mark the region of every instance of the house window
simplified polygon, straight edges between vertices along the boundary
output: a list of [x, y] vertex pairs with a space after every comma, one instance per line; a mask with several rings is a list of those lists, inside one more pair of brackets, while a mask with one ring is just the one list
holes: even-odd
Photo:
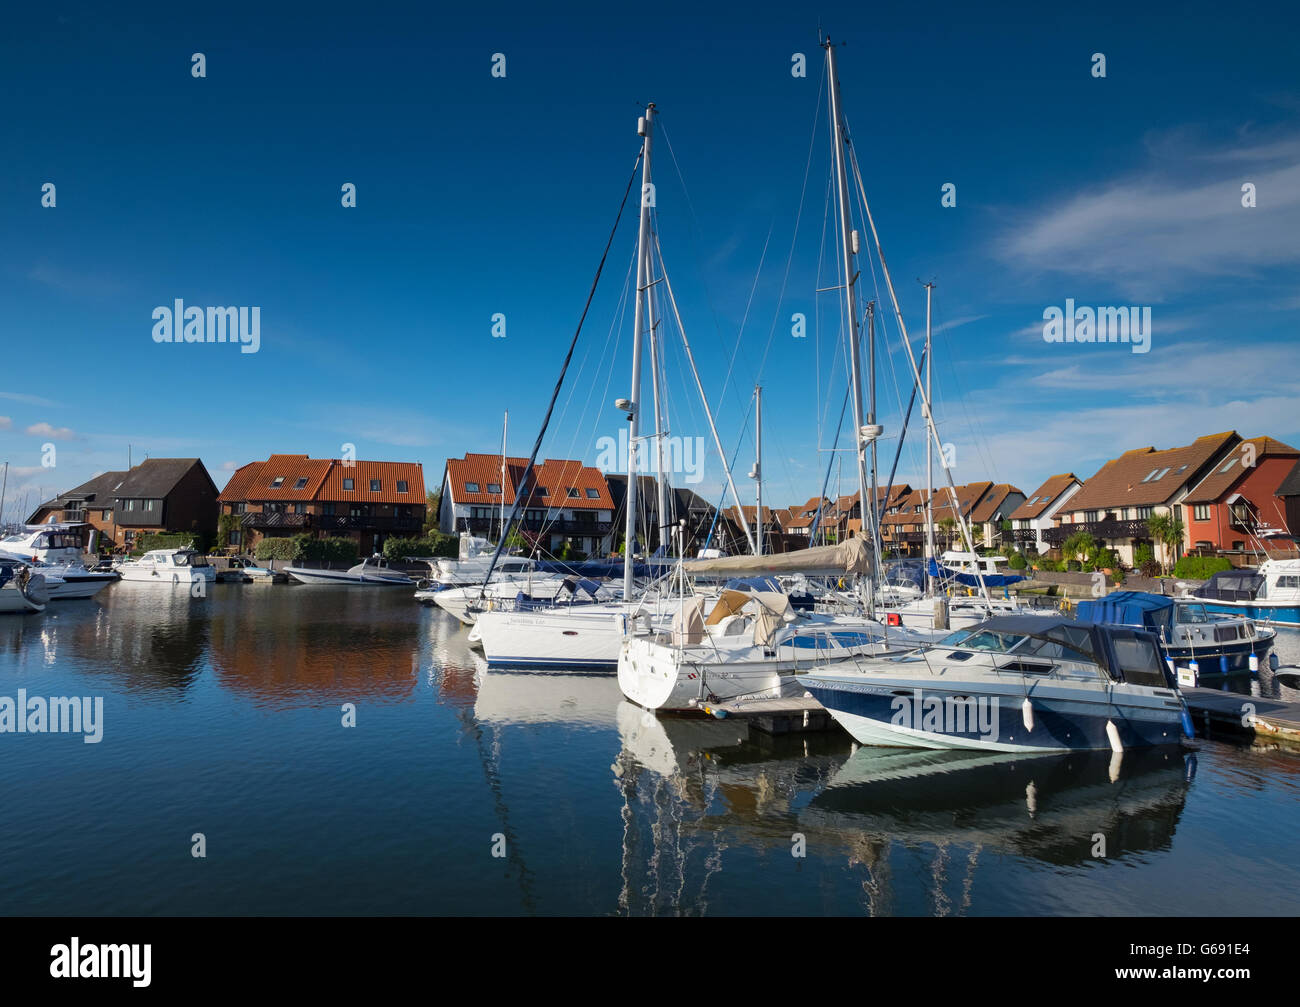
[[307, 486], [308, 480], [306, 477], [300, 477], [295, 484], [294, 489], [299, 490], [303, 489]]
[[277, 476], [270, 485], [270, 488], [274, 488], [276, 489], [280, 488], [284, 481], [285, 477], [281, 476]]
[[1143, 478], [1142, 482], [1145, 483], [1152, 481], [1157, 475], [1159, 469], [1153, 469], [1147, 476]]
[[549, 497], [549, 491], [548, 487], [542, 486], [538, 486], [536, 489], [536, 495], [543, 497]]
[[401, 480], [396, 481], [396, 492], [403, 495], [409, 491], [409, 485], [407, 481]]
[[568, 498], [579, 498], [579, 492], [577, 488], [570, 487], [567, 491]]
[[501, 485], [498, 483], [487, 483], [487, 492], [491, 494], [501, 494]]
[[321, 514], [324, 516], [333, 516], [335, 513], [335, 504], [332, 502], [326, 502], [321, 505]]
[[1095, 510], [1085, 511], [1085, 516], [1084, 518], [1085, 522], [1097, 522], [1099, 519], [1099, 512]]
[[1153, 508], [1149, 506], [1145, 506], [1136, 508], [1136, 519], [1143, 520], [1150, 518], [1153, 513]]
[[295, 514], [304, 514], [307, 512], [305, 503], [294, 503], [291, 508], [291, 512]]
[[480, 484], [476, 482], [467, 482], [464, 484], [466, 493], [475, 494], [480, 493]]
[[233, 530], [228, 533], [227, 545], [236, 546], [241, 545], [242, 539], [242, 532], [238, 530]]
[[381, 492], [381, 480], [375, 479], [371, 479], [369, 483], [370, 492]]
[[153, 511], [155, 501], [151, 499], [144, 501], [144, 510], [149, 511]]
[[1193, 510], [1193, 516], [1196, 521], [1208, 521], [1211, 517], [1209, 505], [1194, 505]]
[[1220, 475], [1226, 473], [1231, 470], [1238, 460], [1236, 456], [1233, 456], [1218, 470]]
[[350, 478], [343, 478], [343, 489], [346, 491], [350, 491], [354, 490], [354, 479]]
[[600, 498], [599, 490], [594, 488], [586, 488], [586, 498], [595, 500]]
[[126, 500], [124, 509], [129, 512], [134, 510], [134, 500]]

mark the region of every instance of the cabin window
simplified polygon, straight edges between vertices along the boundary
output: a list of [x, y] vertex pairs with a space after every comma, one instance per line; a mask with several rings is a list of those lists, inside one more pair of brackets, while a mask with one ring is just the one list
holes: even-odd
[[371, 479], [369, 483], [370, 492], [381, 492], [381, 480], [375, 479]]
[[480, 492], [480, 484], [476, 482], [466, 482], [464, 485], [466, 493], [475, 494]]
[[308, 480], [306, 477], [300, 477], [295, 483], [294, 489], [299, 490], [303, 489], [307, 486]]
[[1281, 575], [1277, 581], [1277, 587], [1282, 588], [1300, 588], [1300, 576], [1292, 575]]
[[1210, 505], [1194, 505], [1193, 510], [1193, 516], [1196, 521], [1206, 521], [1210, 520]]
[[346, 491], [350, 491], [354, 490], [354, 479], [350, 478], [343, 478], [343, 489]]
[[276, 476], [270, 485], [270, 488], [280, 488], [284, 481], [285, 477], [281, 476]]
[[1157, 648], [1150, 639], [1120, 631], [1112, 631], [1112, 642], [1119, 670], [1124, 681], [1134, 685], [1168, 688], [1164, 667]]
[[396, 481], [396, 492], [403, 495], [409, 491], [409, 485], [407, 481], [401, 480]]

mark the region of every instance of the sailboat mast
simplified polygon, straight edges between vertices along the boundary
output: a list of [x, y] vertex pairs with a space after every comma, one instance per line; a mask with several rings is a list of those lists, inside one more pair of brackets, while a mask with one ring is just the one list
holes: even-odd
[[925, 393], [922, 412], [927, 424], [926, 449], [926, 467], [927, 475], [925, 509], [926, 543], [926, 578], [929, 595], [935, 595], [937, 586], [936, 578], [930, 573], [930, 561], [937, 561], [934, 535], [933, 512], [933, 483], [932, 456], [933, 444], [928, 432], [928, 426], [930, 421], [932, 350], [932, 299], [933, 283], [926, 283], [927, 299], [926, 313], [925, 370]]
[[630, 398], [628, 455], [624, 550], [624, 601], [631, 601], [633, 594], [633, 574], [636, 533], [640, 395], [641, 391], [641, 352], [647, 290], [643, 280], [648, 274], [647, 265], [650, 210], [652, 203], [651, 160], [652, 130], [655, 105], [650, 103], [638, 123], [638, 132], [643, 138], [642, 184], [637, 254], [637, 286], [635, 298], [634, 333]]
[[[858, 275], [855, 266], [857, 235], [852, 229], [845, 152], [846, 141], [843, 125], [839, 82], [836, 70], [834, 46], [829, 38], [823, 43], [827, 53], [831, 111], [834, 127], [834, 156], [840, 223], [843, 277], [848, 323], [847, 335], [850, 345], [854, 438], [861, 509], [864, 519], [867, 512], [869, 484], [866, 468], [866, 436], [868, 431], [864, 423], [856, 287]], [[874, 617], [874, 591], [866, 591], [868, 613]]]
[[755, 555], [762, 555], [764, 551], [765, 526], [763, 518], [762, 489], [762, 387], [755, 385], [756, 418], [756, 451], [754, 469], [752, 475], [755, 480], [756, 486]]
[[[872, 544], [879, 552], [880, 542], [878, 523], [879, 514], [877, 501], [878, 489], [877, 450], [876, 438], [870, 440], [870, 478], [871, 484], [870, 525], [866, 522], [867, 506], [864, 500], [861, 510], [863, 518], [862, 528], [864, 535], [869, 533]], [[867, 419], [867, 426], [874, 429], [876, 422], [876, 361], [875, 338], [875, 301], [869, 301], [867, 305], [868, 331], [868, 355], [869, 395]]]
[[500, 526], [499, 539], [505, 536], [506, 519], [505, 504], [507, 457], [508, 410], [506, 410], [503, 419], [503, 430], [501, 466], [501, 481]]
[[656, 488], [657, 492], [656, 525], [656, 537], [658, 545], [666, 557], [671, 557], [671, 544], [664, 539], [669, 523], [666, 507], [666, 476], [664, 460], [664, 439], [667, 434], [661, 401], [660, 383], [662, 378], [661, 355], [659, 340], [659, 321], [656, 317], [652, 287], [659, 281], [652, 279], [653, 265], [653, 255], [647, 255], [645, 283], [646, 302], [651, 363], [656, 453]]

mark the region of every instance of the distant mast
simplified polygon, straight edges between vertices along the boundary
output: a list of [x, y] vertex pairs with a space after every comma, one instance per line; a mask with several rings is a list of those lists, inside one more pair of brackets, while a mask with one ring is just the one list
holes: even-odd
[[506, 531], [505, 495], [507, 464], [507, 442], [508, 420], [508, 410], [505, 410], [503, 420], [503, 429], [500, 488], [501, 492], [499, 541], [505, 537]]
[[[756, 451], [754, 468], [751, 475], [756, 482], [755, 555], [762, 555], [764, 550], [765, 524], [763, 519], [762, 490], [762, 387], [755, 385], [756, 424]], [[743, 510], [741, 516], [743, 521]]]
[[652, 131], [655, 105], [651, 102], [638, 122], [638, 132], [643, 138], [643, 168], [637, 253], [637, 285], [635, 298], [634, 335], [631, 384], [629, 405], [628, 480], [625, 498], [624, 580], [623, 597], [625, 601], [632, 601], [637, 499], [639, 418], [641, 386], [641, 351], [647, 290], [643, 282], [648, 273], [650, 199]]
[[926, 451], [926, 467], [927, 475], [925, 509], [926, 537], [926, 581], [929, 595], [936, 595], [937, 587], [936, 579], [930, 572], [930, 560], [937, 562], [934, 534], [933, 507], [932, 443], [928, 429], [932, 397], [931, 375], [932, 357], [932, 337], [931, 316], [933, 283], [926, 283], [927, 304], [926, 313], [925, 372], [925, 393], [923, 405], [923, 416], [927, 422]]

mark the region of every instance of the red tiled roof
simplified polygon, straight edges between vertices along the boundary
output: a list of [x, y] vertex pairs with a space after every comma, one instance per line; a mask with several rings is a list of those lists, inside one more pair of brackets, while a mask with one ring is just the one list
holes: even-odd
[[1253, 459], [1257, 461], [1267, 456], [1278, 457], [1300, 457], [1300, 451], [1271, 437], [1263, 436], [1249, 439], [1236, 446], [1231, 456], [1227, 458], [1190, 491], [1185, 501], [1187, 504], [1216, 502], [1230, 491], [1251, 469], [1246, 464], [1243, 445], [1252, 444], [1254, 452]]
[[[978, 523], [985, 523], [992, 520], [996, 514], [998, 509], [1010, 495], [1023, 495], [1017, 487], [1007, 484], [996, 484], [991, 489], [988, 494], [981, 499], [971, 515], [971, 519]], [[1004, 519], [1009, 519], [1009, 515], [1003, 515]]]
[[[579, 509], [614, 510], [614, 505], [607, 482], [599, 470], [576, 461], [547, 459], [536, 465], [532, 485], [533, 491], [525, 501], [525, 506]], [[446, 480], [451, 486], [452, 500], [461, 505], [501, 505], [503, 494], [488, 492], [488, 485], [501, 485], [501, 456], [469, 453], [462, 459], [447, 459]], [[518, 489], [523, 486], [528, 458], [506, 457], [505, 505], [513, 507]], [[470, 484], [476, 484], [479, 490], [473, 493], [465, 488]], [[547, 496], [540, 496], [539, 489], [547, 490]], [[587, 489], [595, 491], [594, 497], [588, 495]], [[569, 490], [577, 491], [577, 497], [570, 495]]]
[[[1106, 463], [1069, 501], [1069, 511], [1097, 510], [1117, 506], [1141, 506], [1165, 504], [1206, 464], [1240, 439], [1234, 431], [1200, 437], [1188, 446], [1158, 451], [1151, 447], [1133, 449]], [[1148, 479], [1151, 474], [1161, 474], [1160, 478]]]
[[1009, 516], [1013, 520], [1029, 520], [1039, 517], [1049, 507], [1073, 484], [1083, 482], [1071, 472], [1051, 476], [1029, 496], [1027, 500]]
[[[272, 455], [265, 461], [253, 462], [238, 468], [218, 497], [222, 503], [252, 501], [288, 501], [301, 502], [320, 501], [424, 504], [426, 499], [421, 465], [417, 463], [359, 461], [346, 463], [333, 459], [311, 459], [306, 455]], [[350, 492], [342, 488], [344, 478], [353, 478], [355, 489]], [[399, 493], [396, 486], [399, 480], [407, 482], [407, 493]], [[369, 488], [372, 479], [380, 480], [380, 490], [373, 492]], [[276, 479], [283, 477], [279, 487], [271, 486]]]

